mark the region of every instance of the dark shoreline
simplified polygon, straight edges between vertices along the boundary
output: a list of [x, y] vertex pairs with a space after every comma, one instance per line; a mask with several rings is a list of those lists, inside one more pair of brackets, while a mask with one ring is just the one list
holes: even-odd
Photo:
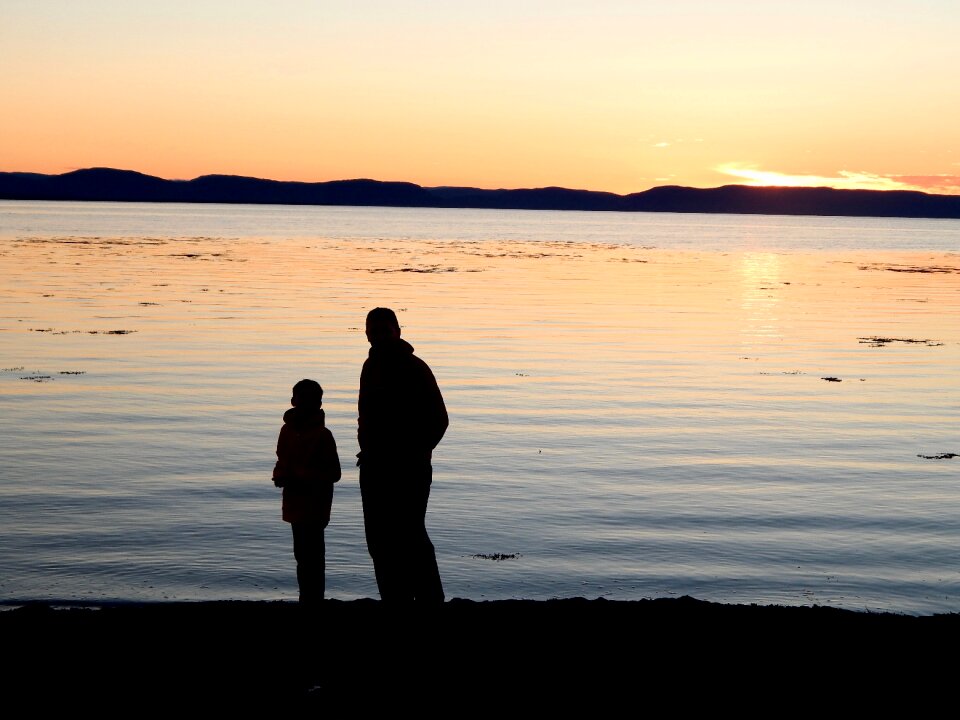
[[[953, 653], [960, 631], [960, 614], [923, 616], [862, 612], [817, 606], [802, 607], [716, 604], [687, 598], [649, 600], [451, 601], [435, 607], [390, 607], [376, 600], [326, 601], [313, 613], [291, 602], [183, 602], [118, 604], [62, 609], [36, 603], [0, 612], [0, 630], [8, 666], [3, 675], [7, 698], [73, 709], [146, 711], [152, 707], [242, 709], [263, 703], [274, 709], [305, 707], [326, 717], [405, 716], [504, 716], [566, 714], [579, 710], [608, 715], [635, 704], [636, 714], [669, 703], [668, 711], [762, 708], [766, 693], [781, 693], [774, 715], [786, 710], [783, 693], [793, 696], [791, 704], [824, 699], [857, 707], [923, 687], [911, 710], [953, 689]], [[863, 676], [871, 684], [869, 693], [855, 678]]]
[[240, 176], [208, 175], [188, 180], [169, 180], [133, 171], [110, 168], [85, 168], [57, 175], [20, 172], [0, 172], [0, 199], [17, 200], [312, 205], [539, 210], [838, 216], [960, 219], [960, 195], [945, 195], [903, 190], [850, 190], [825, 187], [803, 187], [726, 185], [712, 188], [660, 186], [624, 195], [609, 192], [553, 187], [506, 189], [487, 189], [468, 187], [424, 187], [411, 183], [357, 179], [322, 182], [292, 182]]

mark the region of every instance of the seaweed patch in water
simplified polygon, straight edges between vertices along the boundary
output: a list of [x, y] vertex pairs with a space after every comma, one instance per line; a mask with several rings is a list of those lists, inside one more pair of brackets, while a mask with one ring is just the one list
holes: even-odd
[[86, 374], [86, 371], [59, 371], [60, 376], [61, 375], [79, 375]]
[[510, 559], [516, 559], [522, 556], [518, 553], [513, 553], [509, 554], [501, 553], [495, 553], [491, 554], [474, 554], [472, 557], [476, 559], [483, 559], [492, 560], [497, 562]]
[[117, 238], [106, 238], [98, 236], [91, 236], [49, 237], [38, 237], [22, 236], [17, 238], [17, 242], [35, 244], [53, 244], [95, 246], [151, 246], [167, 244], [167, 240], [163, 238], [137, 237]]
[[52, 376], [46, 375], [31, 375], [29, 376], [21, 376], [20, 379], [23, 380], [38, 382], [45, 382], [53, 380]]
[[946, 459], [952, 459], [960, 456], [960, 454], [956, 453], [941, 453], [933, 455], [918, 454], [917, 457], [925, 459], [931, 459], [935, 460]]
[[442, 267], [435, 265], [431, 266], [410, 267], [392, 268], [370, 268], [365, 271], [372, 273], [401, 273], [405, 272], [414, 273], [426, 273], [424, 274], [437, 273], [470, 272], [483, 272], [479, 269], [462, 269], [454, 267]]
[[943, 274], [960, 274], [960, 267], [944, 266], [930, 265], [932, 266], [921, 266], [892, 264], [875, 263], [868, 265], [857, 266], [859, 270], [879, 270], [902, 273]]
[[827, 377], [821, 377], [821, 379], [830, 382], [842, 382], [842, 379], [837, 377], [829, 376]]
[[915, 344], [932, 347], [943, 346], [942, 342], [926, 339], [896, 338], [891, 338], [875, 336], [869, 337], [859, 337], [857, 341], [861, 344], [867, 344], [873, 347], [883, 347], [892, 343]]

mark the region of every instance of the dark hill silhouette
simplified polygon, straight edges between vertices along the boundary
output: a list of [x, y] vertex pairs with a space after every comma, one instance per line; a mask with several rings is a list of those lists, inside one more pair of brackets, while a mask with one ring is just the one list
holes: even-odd
[[823, 187], [753, 187], [733, 185], [705, 189], [665, 185], [629, 195], [557, 187], [491, 190], [465, 187], [425, 188], [412, 183], [361, 179], [311, 183], [273, 180], [227, 175], [208, 175], [189, 180], [167, 180], [133, 171], [94, 167], [57, 175], [16, 172], [0, 173], [0, 199], [18, 200], [113, 201], [422, 207], [694, 213], [719, 213], [940, 218], [960, 218], [960, 196], [901, 191], [841, 190]]
[[19, 173], [0, 173], [0, 198], [26, 200], [57, 200], [280, 204], [415, 206], [433, 205], [434, 201], [426, 190], [412, 183], [354, 180], [319, 183], [287, 182], [228, 175], [205, 175], [192, 180], [167, 180], [132, 171], [103, 168], [91, 168], [58, 175], [46, 175]]
[[512, 189], [483, 190], [475, 188], [440, 188], [429, 188], [431, 195], [449, 206], [476, 208], [569, 210], [593, 211], [597, 210], [610, 211], [623, 210], [622, 203], [624, 197], [612, 193], [551, 187], [534, 189]]
[[936, 195], [910, 191], [841, 190], [824, 187], [753, 187], [730, 185], [711, 189], [700, 189], [672, 186], [665, 186], [625, 196], [622, 210], [638, 211], [803, 215], [952, 218], [960, 218], [960, 196]]
[[409, 206], [418, 207], [431, 205], [431, 198], [424, 189], [412, 183], [386, 182], [364, 179], [315, 183], [274, 181], [240, 176], [206, 175], [185, 183], [184, 189], [187, 194], [183, 202], [206, 202], [264, 204], [354, 205]]

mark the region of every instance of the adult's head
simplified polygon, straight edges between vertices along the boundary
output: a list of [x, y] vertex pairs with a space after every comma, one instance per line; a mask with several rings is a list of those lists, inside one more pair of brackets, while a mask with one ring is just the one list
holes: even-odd
[[367, 313], [366, 322], [366, 336], [371, 345], [376, 345], [383, 342], [399, 339], [401, 335], [400, 326], [396, 315], [392, 309], [381, 307], [376, 307]]
[[311, 379], [304, 379], [297, 382], [294, 386], [292, 392], [291, 404], [296, 407], [311, 409], [319, 408], [322, 404], [323, 390], [319, 383]]

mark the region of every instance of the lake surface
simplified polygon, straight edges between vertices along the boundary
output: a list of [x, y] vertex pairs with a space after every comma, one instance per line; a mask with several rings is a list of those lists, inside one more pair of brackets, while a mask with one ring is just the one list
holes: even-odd
[[0, 603], [297, 598], [289, 525], [281, 522], [279, 492], [270, 481], [276, 438], [294, 381], [318, 379], [344, 468], [328, 533], [328, 598], [378, 597], [364, 542], [356, 466], [356, 398], [360, 368], [368, 348], [362, 330], [366, 310], [381, 304], [397, 309], [405, 336], [434, 370], [451, 414], [451, 427], [437, 451], [428, 523], [448, 598], [493, 599], [579, 597], [625, 600], [686, 595], [724, 603], [817, 605], [923, 614], [960, 611], [960, 456], [960, 276], [960, 220], [943, 220], [379, 208], [2, 202], [0, 211]]

